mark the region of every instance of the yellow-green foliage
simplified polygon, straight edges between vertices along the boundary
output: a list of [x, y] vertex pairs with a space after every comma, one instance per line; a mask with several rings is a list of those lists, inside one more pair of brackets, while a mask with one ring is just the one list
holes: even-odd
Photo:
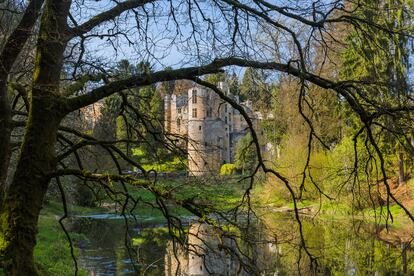
[[236, 172], [237, 168], [235, 164], [223, 164], [220, 169], [220, 175], [234, 175]]
[[[313, 150], [310, 155], [308, 169], [304, 170], [308, 153], [307, 136], [300, 135], [293, 135], [284, 141], [281, 147], [281, 157], [275, 160], [275, 169], [288, 179], [290, 184], [296, 192], [299, 192], [300, 184], [304, 183], [302, 199], [319, 200], [321, 190], [335, 199], [340, 191], [347, 201], [346, 195], [355, 195], [355, 191], [359, 191], [357, 195], [368, 201], [367, 171], [370, 177], [369, 181], [374, 181], [374, 176], [378, 174], [378, 169], [373, 161], [369, 158], [368, 151], [363, 141], [359, 139], [356, 145], [358, 170], [354, 171], [355, 161], [355, 157], [354, 142], [352, 137], [346, 137], [338, 144], [330, 150]], [[267, 182], [269, 182], [260, 188], [263, 201], [280, 205], [280, 199], [290, 202], [291, 196], [283, 183], [274, 177], [269, 177]], [[353, 183], [354, 178], [352, 174], [356, 172], [361, 183]]]
[[160, 163], [147, 164], [143, 164], [142, 167], [147, 171], [153, 170], [159, 173], [160, 172], [173, 172], [182, 171], [186, 170], [187, 167], [185, 161], [180, 159], [180, 158], [175, 157], [174, 160], [166, 162]]

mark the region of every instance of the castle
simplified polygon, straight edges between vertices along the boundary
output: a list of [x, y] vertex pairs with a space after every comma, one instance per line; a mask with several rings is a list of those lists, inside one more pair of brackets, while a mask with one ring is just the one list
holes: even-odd
[[[248, 133], [248, 126], [242, 115], [228, 103], [223, 100], [212, 90], [195, 84], [188, 92], [178, 96], [174, 94], [164, 96], [165, 127], [165, 133], [169, 135], [178, 135], [185, 138], [188, 155], [188, 168], [190, 174], [196, 176], [203, 175], [207, 173], [217, 173], [223, 163], [234, 163], [235, 147], [239, 139]], [[261, 119], [261, 115], [257, 112], [253, 112], [251, 101], [241, 102], [237, 95], [231, 95], [228, 85], [224, 82], [220, 82], [218, 86], [226, 95], [242, 106], [254, 123]]]

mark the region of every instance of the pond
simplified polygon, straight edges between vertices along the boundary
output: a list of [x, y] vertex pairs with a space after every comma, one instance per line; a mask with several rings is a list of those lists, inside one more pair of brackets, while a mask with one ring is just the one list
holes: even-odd
[[[192, 222], [190, 218], [185, 219], [186, 239], [182, 241], [171, 239], [166, 224], [153, 222], [149, 219], [135, 221], [130, 218], [127, 225], [125, 218], [101, 214], [97, 216], [79, 217], [72, 220], [69, 230], [85, 235], [85, 240], [76, 244], [80, 251], [78, 262], [91, 275], [259, 275], [296, 275], [300, 273], [304, 275], [316, 274], [323, 275], [385, 275], [407, 273], [414, 273], [414, 256], [411, 242], [414, 236], [412, 229], [405, 227], [387, 229], [383, 226], [356, 220], [352, 221], [316, 220], [304, 218], [302, 231], [305, 242], [305, 248], [301, 240], [297, 222], [288, 216], [270, 215], [249, 225], [244, 231], [232, 226], [224, 226], [225, 230], [220, 230], [209, 225]], [[317, 262], [311, 262], [309, 255], [315, 258]]]

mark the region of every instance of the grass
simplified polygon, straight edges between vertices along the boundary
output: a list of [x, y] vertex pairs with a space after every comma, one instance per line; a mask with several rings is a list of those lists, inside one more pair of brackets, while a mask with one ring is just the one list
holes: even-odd
[[[189, 200], [193, 200], [201, 204], [210, 206], [215, 209], [224, 210], [230, 209], [239, 203], [246, 188], [245, 184], [237, 182], [234, 178], [228, 177], [220, 177], [213, 180], [208, 180], [197, 178], [192, 178], [182, 177], [173, 179], [160, 179], [155, 183], [153, 187], [167, 193], [175, 199], [180, 201]], [[136, 207], [134, 211], [135, 215], [143, 217], [150, 217], [156, 220], [163, 220], [164, 218], [160, 210], [151, 207], [149, 204], [155, 205], [156, 198], [152, 192], [143, 188], [131, 185], [127, 185], [129, 195], [140, 202]], [[173, 201], [169, 200], [167, 204], [170, 208], [172, 214], [180, 216], [185, 216], [192, 214], [186, 210], [173, 204]], [[120, 186], [114, 186], [114, 188], [120, 191], [123, 188]], [[125, 198], [120, 199], [125, 201]], [[108, 203], [111, 201], [108, 199]]]
[[179, 200], [196, 199], [201, 202], [208, 204], [218, 209], [223, 210], [231, 209], [240, 202], [241, 199], [246, 188], [246, 184], [237, 182], [234, 178], [226, 177], [221, 177], [212, 181], [202, 181], [196, 178], [189, 178], [184, 183], [181, 181], [168, 181], [159, 183], [166, 189], [172, 191], [175, 197]]
[[[69, 243], [65, 235], [58, 222], [59, 218], [62, 216], [62, 207], [59, 207], [59, 204], [55, 202], [49, 202], [44, 208], [41, 213], [38, 226], [39, 232], [37, 236], [37, 244], [34, 253], [35, 261], [38, 268], [42, 275], [74, 275], [74, 264], [70, 252]], [[80, 235], [71, 233], [71, 238], [74, 245], [79, 240], [85, 239]], [[72, 206], [73, 209], [85, 211], [88, 209], [86, 208]], [[78, 275], [86, 275], [85, 271], [80, 270]], [[75, 254], [77, 253], [77, 249], [75, 247]]]
[[[102, 213], [107, 211], [108, 210], [102, 207], [85, 207], [76, 205], [68, 204], [67, 206], [68, 208], [68, 213], [73, 214], [77, 215], [79, 214], [86, 215], [84, 214]], [[51, 215], [62, 216], [63, 212], [63, 208], [62, 203], [54, 201], [49, 201], [45, 207], [42, 211], [41, 215]]]

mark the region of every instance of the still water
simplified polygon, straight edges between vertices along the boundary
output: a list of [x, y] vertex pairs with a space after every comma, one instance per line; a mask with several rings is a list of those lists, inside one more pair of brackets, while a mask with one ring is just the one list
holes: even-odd
[[[71, 223], [71, 231], [83, 234], [85, 239], [76, 243], [79, 250], [79, 264], [91, 275], [300, 275], [398, 275], [406, 273], [410, 275], [414, 273], [414, 255], [411, 245], [414, 235], [412, 229], [402, 227], [386, 229], [384, 226], [364, 223], [360, 221], [329, 221], [313, 220], [304, 218], [302, 230], [306, 248], [302, 246], [298, 225], [296, 221], [288, 217], [265, 216], [260, 222], [252, 223], [244, 230], [226, 226], [225, 230], [187, 220], [185, 224], [185, 236], [181, 243], [177, 240], [172, 240], [166, 225], [162, 223], [153, 223], [148, 220], [135, 221], [129, 218], [128, 225], [123, 217], [99, 215], [95, 216], [75, 218]], [[309, 255], [317, 260], [312, 263]]]

